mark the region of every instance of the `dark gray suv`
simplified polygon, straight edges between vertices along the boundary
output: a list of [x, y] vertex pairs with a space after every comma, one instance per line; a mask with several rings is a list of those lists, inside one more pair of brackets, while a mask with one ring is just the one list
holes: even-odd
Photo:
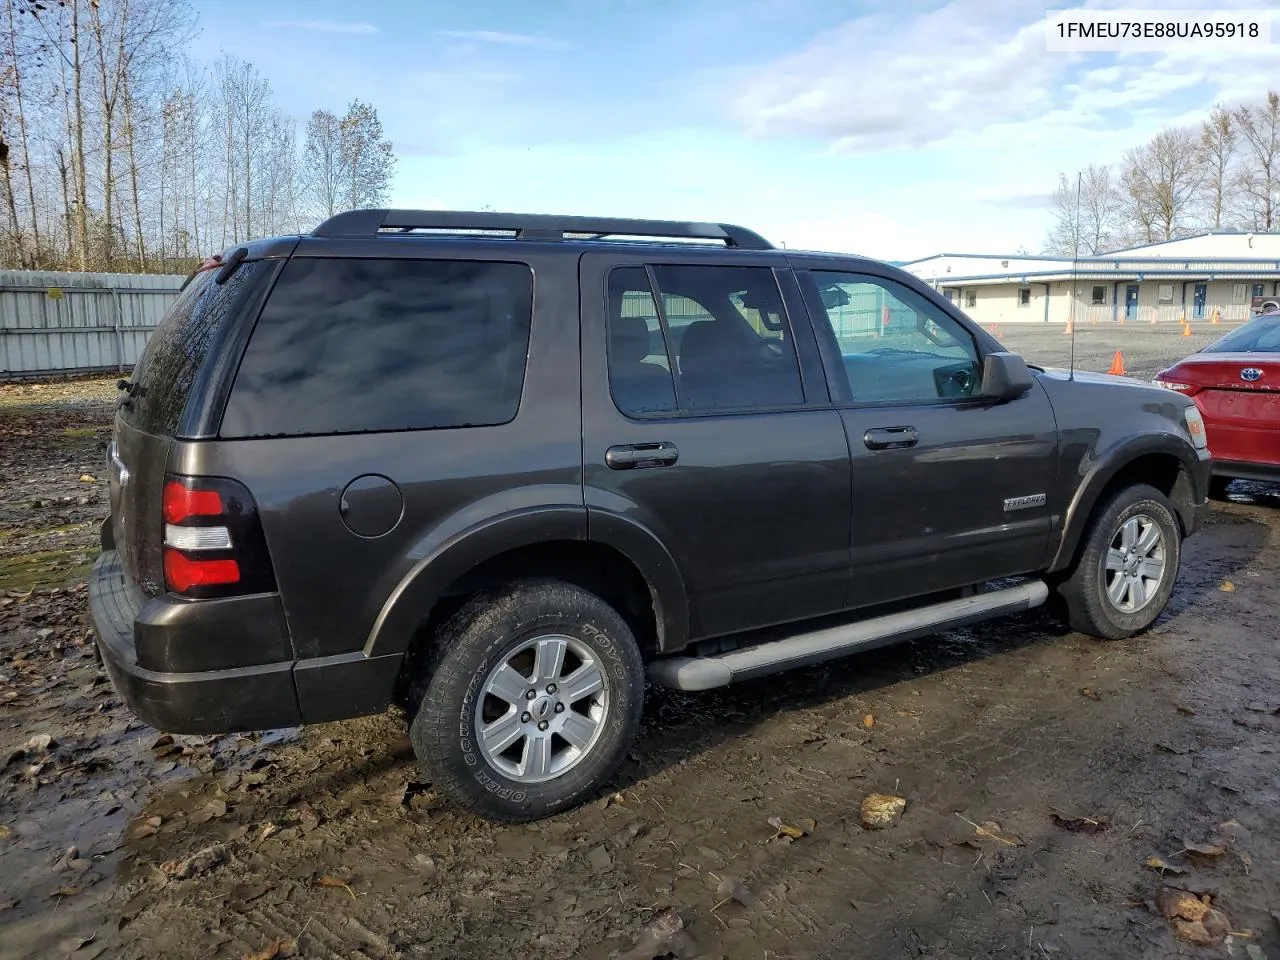
[[1183, 538], [1195, 531], [1205, 505], [1210, 460], [1196, 407], [1185, 397], [1128, 380], [1029, 368], [932, 290], [904, 272], [868, 259], [777, 250], [753, 232], [729, 225], [476, 213], [358, 210], [328, 219], [311, 234], [252, 242], [209, 262], [187, 284], [122, 390], [110, 452], [111, 508], [88, 598], [111, 682], [144, 721], [169, 732], [217, 733], [337, 720], [404, 705], [417, 755], [437, 789], [481, 815], [507, 821], [535, 819], [580, 803], [610, 779], [638, 727], [645, 681], [697, 691], [1058, 600], [1072, 627], [1101, 638], [1125, 638], [1154, 622], [1173, 591]]

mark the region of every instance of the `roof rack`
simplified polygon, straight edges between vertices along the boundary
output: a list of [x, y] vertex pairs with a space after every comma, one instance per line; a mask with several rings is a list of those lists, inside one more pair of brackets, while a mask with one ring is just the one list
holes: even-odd
[[731, 224], [486, 212], [361, 209], [338, 214], [325, 220], [314, 229], [313, 236], [365, 237], [390, 232], [408, 233], [417, 230], [458, 233], [479, 231], [513, 234], [516, 239], [562, 241], [570, 234], [570, 239], [602, 239], [608, 237], [632, 237], [719, 241], [730, 247], [757, 250], [772, 250], [774, 246], [757, 233]]

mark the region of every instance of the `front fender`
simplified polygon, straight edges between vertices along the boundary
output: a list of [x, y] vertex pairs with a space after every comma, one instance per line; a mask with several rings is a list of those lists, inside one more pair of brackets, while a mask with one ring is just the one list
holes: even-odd
[[1194, 507], [1196, 502], [1203, 500], [1207, 490], [1208, 460], [1202, 460], [1187, 440], [1172, 432], [1153, 432], [1125, 437], [1101, 453], [1092, 451], [1080, 460], [1074, 491], [1064, 515], [1061, 538], [1048, 568], [1051, 573], [1066, 569], [1071, 563], [1094, 510], [1107, 487], [1124, 468], [1143, 456], [1166, 455], [1176, 458], [1194, 482], [1190, 504], [1178, 506], [1185, 529], [1191, 529], [1195, 527]]

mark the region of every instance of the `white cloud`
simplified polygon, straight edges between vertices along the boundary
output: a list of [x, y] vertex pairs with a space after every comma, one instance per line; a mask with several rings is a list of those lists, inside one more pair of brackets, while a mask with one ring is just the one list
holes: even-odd
[[264, 28], [283, 29], [330, 33], [363, 34], [374, 34], [379, 32], [378, 28], [370, 23], [364, 22], [321, 20], [301, 20], [297, 21], [268, 21], [263, 23]]
[[568, 44], [555, 40], [534, 35], [490, 30], [437, 30], [437, 35], [451, 39], [507, 46], [530, 47], [557, 50], [568, 49]]

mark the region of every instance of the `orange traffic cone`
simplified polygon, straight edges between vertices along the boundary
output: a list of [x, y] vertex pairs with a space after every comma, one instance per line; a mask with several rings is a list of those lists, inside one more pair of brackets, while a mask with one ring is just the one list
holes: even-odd
[[1071, 320], [1068, 320], [1063, 334], [1068, 336], [1073, 334], [1073, 325]]
[[1107, 373], [1111, 375], [1117, 375], [1121, 376], [1125, 375], [1125, 371], [1122, 353], [1120, 350], [1117, 350], [1114, 355], [1112, 363]]
[[1190, 324], [1184, 322], [1182, 330], [1182, 337], [1190, 337], [1192, 333]]
[[1221, 313], [1220, 308], [1215, 307], [1212, 318], [1211, 323], [1215, 325], [1220, 324], [1221, 320]]

